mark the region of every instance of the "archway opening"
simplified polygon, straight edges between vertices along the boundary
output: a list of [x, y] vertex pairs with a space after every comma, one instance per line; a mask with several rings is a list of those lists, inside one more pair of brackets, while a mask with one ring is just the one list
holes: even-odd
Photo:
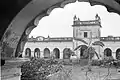
[[50, 58], [50, 50], [47, 48], [45, 48], [44, 51], [44, 58]]
[[40, 49], [39, 48], [35, 48], [34, 53], [34, 57], [39, 58], [40, 56]]
[[110, 48], [106, 48], [104, 51], [104, 56], [107, 57], [112, 57], [112, 50]]
[[64, 48], [63, 53], [63, 59], [70, 59], [71, 53], [71, 52], [70, 48]]
[[116, 59], [120, 60], [120, 48], [116, 50]]
[[80, 52], [80, 57], [81, 59], [84, 58], [84, 52], [88, 47], [85, 45], [81, 45]]
[[30, 48], [26, 48], [25, 53], [25, 57], [31, 57], [31, 49]]
[[60, 57], [60, 50], [57, 48], [56, 47], [53, 51], [53, 55], [54, 54], [56, 59], [59, 59]]

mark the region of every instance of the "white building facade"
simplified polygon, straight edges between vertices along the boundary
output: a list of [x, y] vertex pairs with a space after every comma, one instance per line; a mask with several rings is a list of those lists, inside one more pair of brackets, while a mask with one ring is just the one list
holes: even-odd
[[[73, 41], [71, 40], [74, 40], [70, 37], [68, 38], [64, 37], [66, 38], [44, 38], [44, 40], [40, 41], [42, 40], [36, 41], [32, 41], [32, 38], [31, 41], [28, 41], [25, 46], [24, 49], [23, 56], [27, 56], [25, 54], [25, 50], [29, 48], [31, 51], [31, 56], [34, 57], [35, 49], [39, 49], [40, 53], [40, 56], [41, 58], [44, 57], [45, 52], [49, 54], [51, 54], [47, 57], [51, 56], [54, 52], [58, 52], [56, 54], [60, 55], [57, 57], [61, 59], [63, 58], [63, 52], [64, 50], [69, 48], [69, 49], [73, 50]], [[42, 38], [40, 37], [36, 39]]]
[[[107, 37], [101, 37], [101, 31], [100, 29], [102, 28], [101, 24], [101, 20], [97, 13], [94, 20], [82, 21], [78, 18], [75, 16], [74, 15], [73, 26], [72, 24], [73, 30], [73, 37], [56, 37], [52, 38], [48, 36], [49, 37], [45, 38], [41, 36], [34, 38], [33, 37], [29, 38], [28, 37], [28, 41], [25, 45], [24, 50], [22, 55], [23, 57], [28, 56], [34, 57], [36, 56], [41, 58], [44, 57], [50, 57], [51, 55], [55, 55], [56, 58], [63, 59], [65, 55], [64, 56], [65, 50], [69, 49], [73, 51], [74, 51], [78, 58], [81, 58], [83, 55], [83, 51], [84, 51], [86, 46], [88, 46], [83, 41], [87, 42], [88, 43], [92, 43], [96, 41], [100, 41], [106, 45], [102, 47], [98, 46], [91, 46], [95, 48], [95, 50], [101, 59], [107, 56], [107, 57], [111, 56], [115, 59], [120, 59], [120, 36], [118, 37], [109, 36]], [[82, 45], [84, 47], [75, 51], [74, 50], [78, 45]], [[98, 59], [97, 58], [94, 54], [94, 59]], [[26, 53], [30, 53], [29, 55]], [[39, 54], [36, 54], [37, 53]]]

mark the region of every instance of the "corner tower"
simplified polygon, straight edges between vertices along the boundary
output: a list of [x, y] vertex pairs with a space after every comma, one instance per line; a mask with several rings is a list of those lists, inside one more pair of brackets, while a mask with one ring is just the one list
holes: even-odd
[[101, 25], [100, 16], [99, 18], [98, 14], [96, 14], [95, 19], [95, 20], [82, 21], [78, 18], [77, 18], [75, 14], [74, 19], [72, 27], [73, 25], [73, 38], [85, 39], [94, 38], [100, 38], [100, 31]]
[[86, 45], [83, 41], [83, 40], [87, 42], [88, 43], [90, 43], [92, 40], [92, 42], [101, 40], [100, 39], [101, 34], [100, 36], [101, 33], [100, 31], [101, 25], [101, 20], [99, 16], [98, 15], [97, 13], [94, 20], [81, 21], [78, 17], [75, 16], [77, 15], [74, 16], [73, 21], [73, 26], [72, 24], [73, 30], [73, 43], [74, 47], [73, 45], [74, 49], [78, 46], [81, 45]]

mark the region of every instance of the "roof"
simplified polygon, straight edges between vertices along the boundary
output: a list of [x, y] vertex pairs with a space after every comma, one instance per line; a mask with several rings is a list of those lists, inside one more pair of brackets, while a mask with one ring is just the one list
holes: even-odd
[[42, 37], [43, 38], [40, 37], [36, 37], [38, 38], [28, 38], [28, 42], [72, 42], [73, 40], [73, 38], [71, 37], [57, 37], [49, 38], [51, 37], [46, 38]]
[[82, 21], [76, 20], [78, 21], [74, 21], [72, 26], [74, 27], [85, 26], [93, 26], [97, 25], [101, 27], [101, 24], [99, 20], [94, 20]]
[[100, 37], [100, 41], [108, 41], [106, 42], [111, 41], [115, 41], [113, 42], [118, 41], [120, 42], [120, 37], [113, 37], [107, 36], [109, 37]]
[[[32, 38], [34, 37], [30, 38], [28, 38], [28, 42], [72, 42], [73, 41], [73, 37], [54, 37], [52, 38], [48, 37], [50, 38], [45, 38], [41, 36], [41, 37]], [[113, 37], [110, 36], [106, 37], [100, 37], [100, 41], [120, 41], [120, 37]]]

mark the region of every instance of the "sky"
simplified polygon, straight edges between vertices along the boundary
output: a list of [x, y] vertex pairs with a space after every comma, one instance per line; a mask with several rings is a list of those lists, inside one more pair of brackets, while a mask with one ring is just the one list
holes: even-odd
[[73, 27], [71, 26], [73, 23], [73, 19], [74, 15], [75, 15], [80, 18], [81, 21], [88, 20], [93, 20], [95, 19], [95, 15], [98, 14], [100, 16], [101, 20], [101, 27], [102, 25], [101, 32], [101, 37], [107, 37], [109, 35], [116, 36], [120, 36], [120, 15], [119, 15], [116, 13], [109, 13], [106, 8], [107, 7], [101, 6], [103, 5], [98, 5], [92, 6], [87, 2], [77, 2], [73, 3], [70, 3], [64, 6], [66, 7], [62, 8], [56, 8], [52, 10], [49, 16], [46, 16], [42, 18], [39, 22], [38, 26], [32, 30], [29, 36], [30, 38], [31, 36], [35, 37], [39, 36], [48, 37], [48, 35], [51, 37], [73, 37]]

